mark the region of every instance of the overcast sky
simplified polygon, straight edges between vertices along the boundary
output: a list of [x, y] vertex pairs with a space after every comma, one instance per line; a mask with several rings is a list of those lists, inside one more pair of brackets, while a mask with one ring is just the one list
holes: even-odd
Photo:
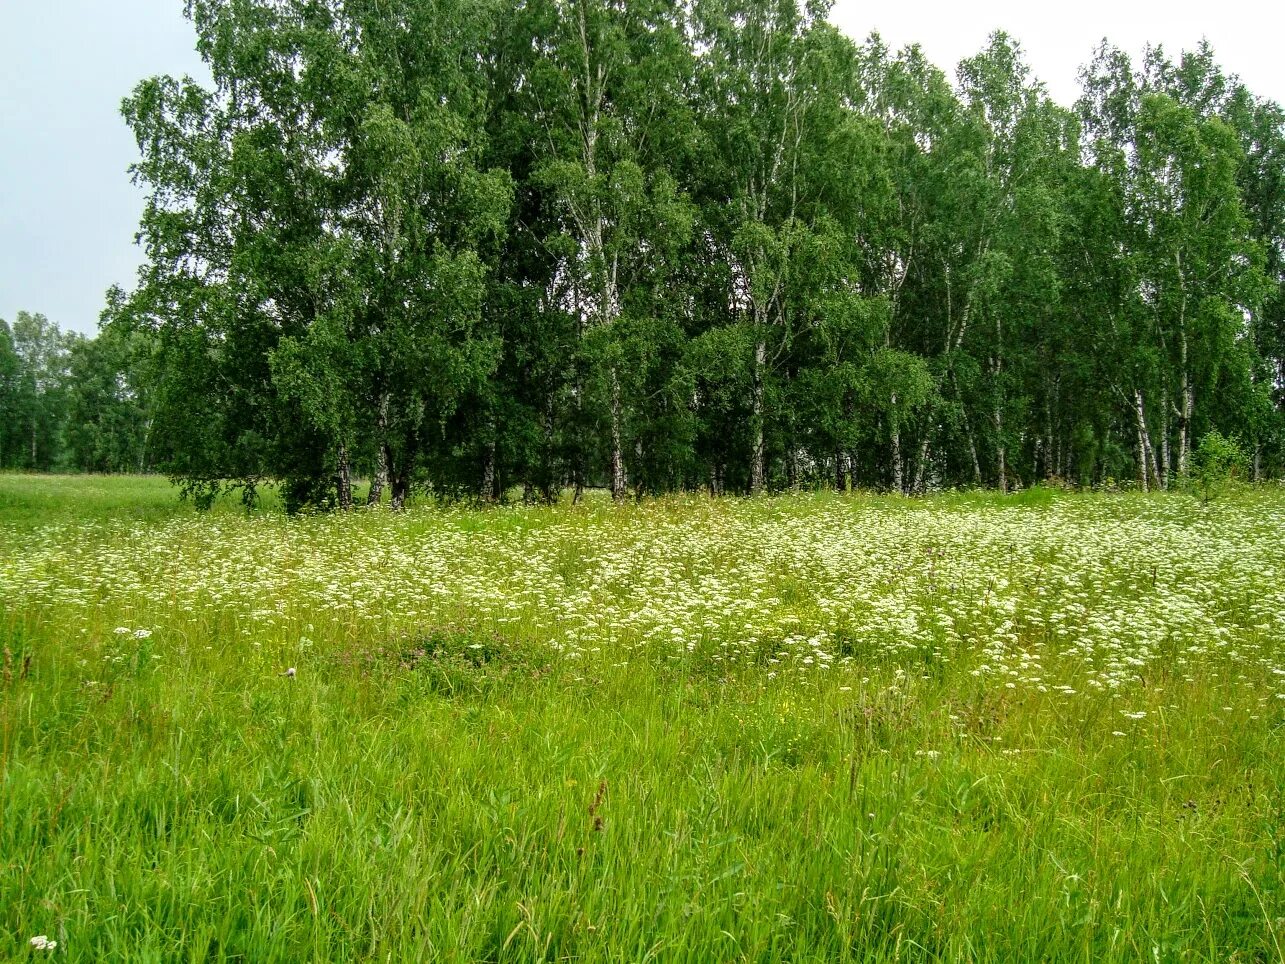
[[[119, 114], [119, 102], [140, 78], [159, 73], [204, 75], [179, 0], [0, 0], [0, 316], [11, 322], [18, 309], [43, 312], [65, 328], [94, 332], [106, 289], [113, 283], [132, 285], [141, 254], [132, 242], [142, 205], [142, 194], [130, 184], [126, 170], [136, 156], [136, 148]], [[1069, 104], [1076, 97], [1076, 74], [1102, 36], [1136, 54], [1149, 40], [1175, 52], [1209, 38], [1225, 68], [1240, 75], [1256, 93], [1285, 103], [1285, 59], [1280, 52], [1285, 16], [1276, 4], [1186, 2], [1182, 0], [1088, 0], [1056, 5], [1035, 0], [941, 0], [868, 3], [857, 0], [837, 0], [832, 19], [858, 40], [877, 29], [891, 48], [918, 41], [929, 58], [952, 74], [955, 63], [980, 49], [990, 31], [1003, 28], [1020, 41], [1034, 70], [1058, 101]]]

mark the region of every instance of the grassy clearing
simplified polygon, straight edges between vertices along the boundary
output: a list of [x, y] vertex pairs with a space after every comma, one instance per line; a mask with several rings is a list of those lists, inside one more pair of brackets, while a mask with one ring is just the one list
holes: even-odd
[[1285, 492], [1248, 489], [1207, 507], [1182, 496], [952, 496], [923, 501], [825, 494], [756, 501], [672, 499], [636, 506], [435, 510], [294, 519], [227, 508], [199, 517], [155, 480], [47, 479], [0, 476], [0, 634], [10, 654], [0, 695], [0, 957], [26, 958], [30, 936], [46, 934], [68, 960], [248, 960], [1285, 960]]

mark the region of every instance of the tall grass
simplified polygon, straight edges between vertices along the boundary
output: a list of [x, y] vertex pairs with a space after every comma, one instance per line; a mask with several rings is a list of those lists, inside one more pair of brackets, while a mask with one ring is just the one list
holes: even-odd
[[[1207, 507], [1184, 497], [945, 498], [926, 501], [823, 495], [748, 501], [674, 499], [633, 507], [368, 512], [297, 520], [225, 510], [199, 517], [154, 480], [45, 480], [0, 476], [0, 638], [7, 653], [0, 699], [0, 958], [330, 961], [1285, 960], [1285, 566], [1285, 494], [1247, 490]], [[29, 950], [34, 934], [59, 942], [52, 953]]]

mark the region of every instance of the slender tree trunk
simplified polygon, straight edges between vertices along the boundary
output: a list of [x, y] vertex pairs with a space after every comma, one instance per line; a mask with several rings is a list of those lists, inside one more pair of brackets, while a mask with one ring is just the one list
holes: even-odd
[[997, 407], [993, 417], [997, 434], [996, 455], [996, 465], [999, 488], [1002, 494], [1007, 494], [1009, 488], [1007, 474], [1006, 447], [1002, 440], [1003, 425], [1002, 414]]
[[643, 487], [644, 477], [644, 473], [642, 469], [644, 454], [643, 444], [641, 439], [636, 439], [634, 444], [635, 464], [638, 468], [633, 484], [635, 501], [641, 501], [644, 492]]
[[950, 375], [955, 394], [960, 404], [960, 410], [974, 473], [974, 481], [977, 486], [982, 486], [982, 476], [978, 451], [964, 399], [960, 391], [957, 378], [952, 367]]
[[[955, 395], [960, 404], [960, 410], [974, 475], [974, 484], [979, 487], [983, 485], [983, 477], [980, 465], [979, 451], [964, 397], [959, 387], [956, 372], [951, 364], [949, 372]], [[958, 351], [962, 345], [964, 334], [967, 330], [971, 300], [966, 303], [962, 312], [960, 326], [953, 350]], [[950, 341], [948, 333], [948, 346]]]
[[1185, 362], [1185, 349], [1186, 339], [1184, 334], [1183, 340], [1184, 350], [1184, 363], [1181, 392], [1181, 409], [1179, 415], [1179, 443], [1178, 472], [1179, 476], [1184, 478], [1189, 474], [1190, 466], [1190, 430], [1191, 422], [1194, 411], [1194, 388], [1189, 379]]
[[974, 481], [977, 486], [982, 486], [982, 475], [979, 456], [970, 421], [965, 410], [961, 408], [967, 441], [974, 473]]
[[893, 491], [904, 495], [903, 463], [900, 428], [896, 410], [897, 399], [895, 393], [891, 396], [892, 408], [890, 417], [891, 429], [891, 452], [890, 456], [892, 485]]
[[922, 495], [924, 491], [926, 468], [929, 459], [930, 443], [929, 437], [925, 437], [921, 443], [917, 459], [913, 484], [913, 494]]
[[574, 488], [573, 497], [573, 505], [579, 505], [584, 496], [586, 468], [583, 433], [584, 423], [584, 365], [582, 356], [586, 327], [580, 284], [574, 283], [572, 293], [576, 323], [576, 335], [579, 355], [573, 360], [575, 377], [574, 382], [575, 418], [574, 427], [576, 434], [573, 451], [573, 464], [571, 468]]
[[380, 503], [384, 489], [388, 481], [388, 463], [386, 447], [381, 445], [377, 453], [376, 466], [367, 499], [367, 505], [376, 505]]
[[611, 386], [611, 436], [610, 479], [611, 495], [614, 502], [620, 503], [627, 497], [627, 481], [622, 448], [621, 390], [617, 370], [613, 367], [610, 372]]
[[764, 406], [765, 374], [767, 355], [766, 343], [761, 339], [755, 344], [752, 392], [752, 403], [753, 449], [751, 456], [751, 494], [760, 494], [765, 490], [766, 484]]
[[1161, 475], [1157, 487], [1168, 490], [1171, 486], [1173, 478], [1172, 473], [1170, 430], [1168, 413], [1162, 406], [1160, 430], [1161, 445], [1160, 450], [1160, 469]]
[[[896, 410], [893, 410], [892, 419], [892, 490], [899, 495], [906, 495], [906, 483], [903, 474], [901, 454], [901, 424], [898, 423]], [[893, 405], [897, 405], [897, 397], [895, 394], [892, 398]]]
[[992, 367], [996, 396], [992, 419], [996, 434], [996, 466], [999, 490], [1006, 495], [1008, 491], [1006, 448], [1004, 440], [1003, 409], [1003, 331], [1002, 320], [997, 312], [995, 320], [996, 344], [996, 353], [993, 360]]
[[1190, 376], [1188, 362], [1188, 340], [1186, 328], [1186, 316], [1187, 298], [1184, 273], [1180, 253], [1176, 257], [1180, 283], [1183, 293], [1180, 303], [1179, 320], [1180, 406], [1178, 411], [1179, 435], [1178, 475], [1184, 478], [1188, 475], [1189, 468], [1190, 434], [1190, 424], [1194, 406], [1193, 388]]
[[[576, 442], [574, 452], [574, 462], [572, 470], [574, 488], [573, 497], [573, 505], [578, 505], [583, 500], [586, 481], [585, 457], [582, 438]], [[577, 410], [581, 408], [580, 392], [577, 392]]]
[[[1007, 460], [1007, 452], [1003, 442], [996, 442], [995, 449], [995, 471], [1000, 481], [1000, 491], [1005, 495], [1009, 494], [1009, 460]], [[1000, 414], [996, 410], [995, 417], [995, 429], [996, 433], [1004, 431], [1004, 423]]]
[[1146, 445], [1143, 428], [1140, 425], [1137, 429], [1137, 435], [1138, 461], [1142, 491], [1147, 494], [1150, 490], [1149, 479], [1149, 473], [1147, 467]]
[[1143, 478], [1143, 490], [1148, 492], [1148, 471], [1155, 480], [1157, 486], [1161, 486], [1161, 479], [1159, 467], [1156, 463], [1155, 453], [1146, 424], [1144, 395], [1140, 389], [1135, 389], [1135, 413], [1137, 425], [1140, 460]]
[[1052, 406], [1046, 397], [1045, 402], [1045, 443], [1042, 449], [1044, 476], [1046, 480], [1062, 476], [1057, 443], [1053, 427]]
[[496, 444], [493, 436], [484, 446], [480, 493], [483, 502], [492, 503], [497, 500], [496, 455]]
[[337, 489], [339, 508], [344, 511], [351, 510], [353, 504], [352, 493], [351, 470], [347, 446], [346, 444], [340, 443], [337, 459]]

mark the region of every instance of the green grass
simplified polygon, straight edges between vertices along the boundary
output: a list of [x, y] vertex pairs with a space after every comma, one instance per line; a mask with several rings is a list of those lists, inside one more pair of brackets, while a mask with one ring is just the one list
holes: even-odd
[[1285, 491], [1244, 489], [1206, 507], [1186, 496], [960, 495], [921, 500], [823, 494], [752, 500], [669, 499], [633, 506], [378, 511], [298, 520], [226, 506], [202, 517], [157, 479], [0, 477], [0, 638], [9, 654], [0, 693], [0, 958], [28, 960], [32, 935], [58, 940], [54, 959], [333, 961], [1285, 960]]

